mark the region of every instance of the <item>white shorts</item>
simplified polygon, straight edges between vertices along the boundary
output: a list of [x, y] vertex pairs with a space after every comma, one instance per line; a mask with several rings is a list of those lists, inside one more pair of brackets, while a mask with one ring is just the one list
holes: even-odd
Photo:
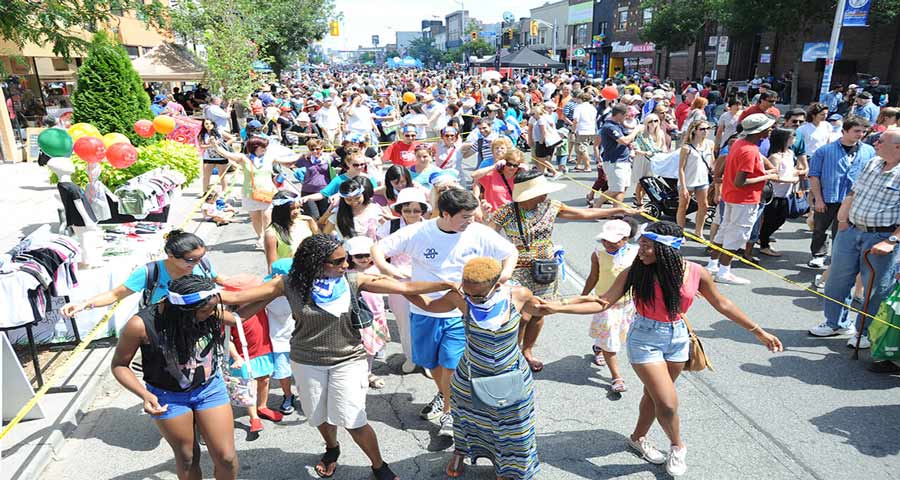
[[263, 211], [267, 210], [271, 207], [271, 203], [257, 201], [253, 199], [248, 196], [243, 196], [241, 202], [242, 210], [249, 213], [250, 212]]
[[626, 192], [630, 186], [632, 165], [630, 161], [620, 161], [615, 163], [603, 162], [603, 169], [607, 176], [609, 188], [608, 192]]
[[331, 366], [317, 366], [301, 364], [292, 361], [291, 365], [302, 408], [310, 425], [316, 427], [325, 423], [349, 429], [359, 428], [367, 424], [366, 405], [366, 398], [368, 387], [368, 362], [363, 358]]
[[716, 244], [721, 244], [724, 249], [733, 251], [745, 247], [746, 242], [750, 239], [753, 227], [759, 212], [759, 204], [733, 204], [725, 202], [725, 206], [720, 226], [714, 240]]

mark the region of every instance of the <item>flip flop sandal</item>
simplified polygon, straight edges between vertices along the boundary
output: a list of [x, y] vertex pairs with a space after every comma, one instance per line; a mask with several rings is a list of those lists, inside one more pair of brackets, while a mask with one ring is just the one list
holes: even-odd
[[382, 462], [382, 466], [377, 469], [372, 468], [372, 477], [376, 480], [395, 480], [400, 479], [390, 468], [386, 462]]
[[620, 378], [617, 378], [612, 380], [612, 390], [617, 393], [622, 393], [627, 391], [627, 387], [625, 385], [624, 379]]
[[464, 457], [461, 455], [454, 454], [450, 462], [447, 467], [445, 472], [448, 477], [453, 478], [457, 478], [463, 474], [464, 468]]
[[[321, 478], [331, 478], [336, 471], [337, 461], [340, 455], [340, 446], [330, 447], [332, 448], [327, 447], [325, 452], [322, 456], [319, 463], [315, 467], [316, 474]], [[334, 468], [329, 475], [325, 473], [330, 465], [334, 465]]]
[[594, 356], [593, 359], [593, 363], [597, 366], [601, 367], [607, 365], [601, 349], [595, 346], [592, 347]]

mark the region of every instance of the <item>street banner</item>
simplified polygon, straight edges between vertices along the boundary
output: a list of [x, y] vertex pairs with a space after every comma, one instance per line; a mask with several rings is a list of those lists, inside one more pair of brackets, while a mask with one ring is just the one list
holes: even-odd
[[872, 0], [847, 0], [845, 6], [842, 25], [845, 27], [863, 27], [867, 26], [867, 19], [871, 5]]

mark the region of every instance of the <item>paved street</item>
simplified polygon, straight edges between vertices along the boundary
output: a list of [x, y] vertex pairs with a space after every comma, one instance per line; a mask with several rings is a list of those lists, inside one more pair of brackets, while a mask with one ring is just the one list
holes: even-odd
[[[771, 355], [749, 335], [716, 313], [700, 299], [690, 314], [717, 371], [685, 375], [678, 383], [683, 434], [688, 448], [688, 478], [730, 479], [893, 478], [900, 476], [900, 442], [895, 425], [900, 411], [897, 395], [898, 377], [872, 375], [864, 369], [866, 356], [853, 362], [844, 339], [813, 340], [805, 330], [820, 319], [821, 300], [762, 272], [737, 269], [754, 283], [745, 287], [726, 286], [721, 290], [756, 320], [783, 340], [785, 353]], [[636, 417], [640, 383], [630, 368], [623, 369], [630, 390], [620, 397], [609, 392], [609, 375], [590, 363], [589, 317], [559, 316], [549, 318], [536, 351], [547, 367], [535, 376], [538, 444], [543, 479], [605, 478], [668, 478], [663, 467], [650, 465], [623, 449]], [[139, 402], [108, 377], [90, 411], [46, 473], [45, 479], [173, 479], [172, 454], [147, 415], [142, 415]], [[405, 479], [443, 478], [451, 444], [436, 437], [437, 425], [418, 419], [417, 411], [434, 393], [433, 383], [421, 374], [399, 374], [399, 343], [389, 344], [387, 362], [376, 367], [388, 384], [383, 390], [370, 390], [368, 412], [387, 461]], [[302, 415], [293, 415], [277, 426], [267, 421], [259, 439], [246, 442], [249, 420], [244, 412], [238, 411], [235, 424], [242, 479], [279, 479], [316, 478], [312, 468], [324, 448], [319, 436]], [[212, 261], [222, 274], [264, 273], [262, 252], [252, 250], [252, 229], [247, 223], [217, 229], [205, 224], [200, 231], [210, 244]], [[557, 227], [557, 240], [565, 245], [570, 266], [578, 275], [569, 275], [564, 289], [567, 294], [579, 293], [588, 265], [599, 223], [560, 222]], [[814, 274], [806, 269], [809, 232], [801, 221], [793, 221], [777, 234], [777, 248], [787, 254], [776, 260], [764, 259], [764, 266], [807, 285]], [[344, 450], [335, 479], [366, 479], [370, 473], [364, 457], [344, 432], [339, 434]], [[557, 196], [570, 205], [582, 206], [585, 190], [566, 180], [569, 186]], [[470, 469], [466, 478], [494, 478], [491, 467], [484, 463]], [[664, 448], [665, 435], [655, 426], [651, 438]], [[703, 249], [689, 245], [684, 253], [697, 260]], [[209, 479], [213, 468], [205, 454], [202, 468]], [[578, 178], [589, 183], [594, 174], [578, 174]], [[272, 405], [281, 399], [273, 392]]]

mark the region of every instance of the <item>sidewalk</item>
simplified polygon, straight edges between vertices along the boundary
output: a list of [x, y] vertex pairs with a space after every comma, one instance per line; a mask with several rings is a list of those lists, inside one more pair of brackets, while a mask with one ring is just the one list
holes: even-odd
[[[45, 415], [44, 419], [23, 421], [14, 427], [0, 445], [2, 460], [0, 479], [37, 479], [49, 463], [63, 452], [66, 437], [76, 428], [98, 393], [98, 388], [109, 374], [109, 364], [114, 347], [107, 347], [89, 347], [76, 358], [70, 359], [65, 351], [61, 353], [64, 359], [55, 360], [56, 365], [69, 361], [56, 377], [62, 379], [51, 386], [63, 384], [77, 386], [78, 392], [47, 394], [38, 402]], [[0, 253], [13, 247], [24, 236], [47, 223], [54, 231], [60, 221], [56, 208], [61, 208], [56, 187], [49, 182], [50, 171], [33, 163], [0, 163], [0, 206], [6, 213], [6, 219], [0, 232]], [[170, 213], [170, 223], [178, 226], [197, 204], [200, 190], [199, 180], [184, 189], [182, 195], [173, 203]], [[211, 224], [200, 224], [197, 233], [202, 236], [215, 226]], [[185, 228], [193, 232], [199, 226], [192, 220]], [[51, 382], [52, 378], [45, 375], [45, 381]]]

